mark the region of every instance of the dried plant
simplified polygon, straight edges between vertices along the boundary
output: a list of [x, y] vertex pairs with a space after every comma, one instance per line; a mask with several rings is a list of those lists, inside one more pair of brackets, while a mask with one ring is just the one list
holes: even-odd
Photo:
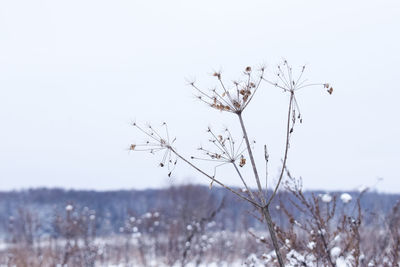
[[[140, 151], [149, 151], [153, 153], [165, 151], [160, 166], [168, 165], [170, 176], [171, 170], [176, 164], [176, 159], [180, 159], [210, 180], [210, 187], [215, 183], [230, 191], [240, 198], [252, 204], [261, 214], [267, 225], [279, 265], [284, 267], [284, 262], [280, 250], [275, 228], [270, 213], [269, 208], [277, 193], [282, 181], [288, 156], [290, 140], [296, 121], [302, 122], [300, 110], [296, 95], [297, 91], [304, 88], [317, 85], [327, 89], [328, 93], [332, 94], [333, 89], [327, 84], [310, 84], [303, 77], [305, 66], [301, 68], [300, 73], [296, 74], [285, 59], [282, 64], [278, 66], [272, 81], [265, 74], [265, 67], [261, 67], [259, 71], [255, 71], [250, 67], [246, 67], [243, 72], [244, 78], [227, 85], [223, 80], [222, 74], [218, 71], [212, 74], [217, 80], [217, 87], [209, 91], [203, 90], [194, 82], [190, 82], [190, 86], [194, 88], [199, 100], [212, 108], [220, 111], [234, 114], [238, 118], [244, 144], [242, 149], [242, 142], [236, 143], [228, 129], [226, 129], [224, 135], [216, 135], [209, 127], [208, 132], [211, 136], [210, 142], [214, 146], [214, 151], [200, 147], [199, 150], [205, 153], [206, 158], [194, 157], [186, 157], [180, 154], [169, 140], [169, 135], [166, 123], [162, 123], [166, 130], [164, 138], [150, 126], [144, 129], [134, 123], [132, 124], [149, 138], [144, 144], [132, 144], [129, 150]], [[272, 191], [271, 195], [267, 196], [268, 172], [266, 167], [265, 187], [263, 188], [246, 127], [243, 118], [243, 113], [261, 86], [263, 81], [289, 94], [289, 100], [285, 135], [286, 139], [282, 166], [278, 180]], [[216, 175], [216, 168], [226, 164], [232, 164], [245, 188], [242, 192], [238, 191], [223, 183]], [[238, 167], [243, 167], [246, 163], [245, 153], [249, 157], [257, 188], [254, 192], [248, 185], [248, 178], [243, 177]], [[200, 160], [216, 161], [213, 176], [207, 173], [195, 164], [192, 160]], [[267, 168], [269, 157], [266, 145], [264, 145], [266, 166]]]
[[166, 123], [162, 123], [162, 127], [164, 128], [165, 132], [165, 137], [162, 137], [150, 124], [145, 128], [140, 127], [135, 121], [132, 125], [144, 134], [148, 139], [142, 144], [131, 144], [129, 149], [136, 151], [147, 151], [153, 154], [160, 152], [164, 152], [162, 159], [159, 165], [162, 167], [167, 166], [168, 170], [168, 176], [171, 176], [172, 172], [177, 162], [176, 156], [173, 160], [173, 156], [177, 154], [173, 152], [171, 149], [176, 139], [175, 139], [170, 142], [168, 127]]

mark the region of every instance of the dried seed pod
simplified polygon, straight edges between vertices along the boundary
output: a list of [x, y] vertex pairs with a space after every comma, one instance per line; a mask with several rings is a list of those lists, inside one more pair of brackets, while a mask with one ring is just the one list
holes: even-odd
[[240, 109], [241, 106], [239, 102], [235, 101], [234, 102], [233, 104], [235, 108], [236, 107], [238, 109]]
[[215, 72], [214, 71], [213, 76], [218, 78], [219, 80], [221, 77], [221, 73]]
[[246, 159], [242, 156], [239, 163], [239, 166], [242, 167], [246, 164]]

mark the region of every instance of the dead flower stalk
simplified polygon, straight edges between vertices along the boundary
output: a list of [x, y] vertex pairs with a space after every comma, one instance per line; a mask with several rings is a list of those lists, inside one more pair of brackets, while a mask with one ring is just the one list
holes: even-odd
[[[170, 176], [179, 159], [187, 164], [210, 180], [210, 190], [214, 182], [230, 191], [237, 196], [253, 205], [260, 213], [266, 222], [279, 265], [284, 267], [284, 262], [280, 250], [280, 246], [276, 234], [276, 230], [269, 211], [270, 206], [278, 191], [284, 176], [290, 145], [290, 138], [293, 133], [296, 122], [302, 122], [302, 117], [296, 95], [300, 89], [313, 86], [320, 86], [327, 89], [328, 94], [332, 94], [333, 90], [328, 83], [316, 84], [309, 83], [303, 77], [306, 66], [301, 67], [299, 74], [296, 74], [285, 59], [282, 64], [278, 66], [272, 80], [266, 77], [264, 66], [254, 73], [252, 67], [246, 67], [243, 73], [244, 79], [234, 82], [229, 86], [223, 81], [221, 72], [216, 72], [212, 75], [217, 79], [217, 87], [209, 91], [201, 90], [194, 81], [189, 84], [195, 91], [199, 100], [212, 108], [224, 112], [232, 113], [237, 116], [242, 134], [237, 143], [228, 128], [221, 134], [216, 134], [209, 127], [207, 131], [210, 136], [209, 143], [212, 148], [199, 147], [198, 150], [204, 155], [199, 157], [195, 156], [187, 157], [181, 155], [174, 146], [175, 138], [171, 143], [169, 135], [167, 124], [162, 124], [165, 132], [163, 136], [150, 126], [143, 128], [134, 123], [133, 125], [149, 139], [141, 144], [132, 144], [129, 150], [140, 151], [147, 151], [154, 154], [158, 152], [164, 153], [159, 166], [168, 168], [168, 175]], [[281, 89], [289, 95], [287, 118], [285, 133], [285, 145], [280, 173], [277, 182], [269, 196], [267, 194], [268, 168], [269, 155], [265, 144], [264, 149], [266, 166], [265, 175], [265, 188], [263, 188], [254, 156], [252, 147], [242, 114], [252, 100], [263, 82]], [[217, 168], [227, 164], [232, 165], [245, 189], [240, 192], [222, 182], [217, 176]], [[249, 157], [257, 188], [254, 192], [248, 185], [248, 178], [243, 177], [240, 168], [246, 164], [246, 153]], [[213, 176], [209, 174], [196, 165], [193, 160], [209, 161], [215, 163]]]

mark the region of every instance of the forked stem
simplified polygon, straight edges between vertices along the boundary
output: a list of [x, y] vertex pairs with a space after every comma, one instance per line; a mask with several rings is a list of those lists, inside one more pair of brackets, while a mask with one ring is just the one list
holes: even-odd
[[241, 112], [236, 115], [238, 115], [242, 130], [244, 137], [248, 150], [249, 155], [258, 189], [262, 204], [261, 210], [264, 218], [265, 218], [269, 232], [278, 261], [280, 267], [284, 267], [284, 264], [279, 245], [276, 235], [273, 222], [269, 212], [269, 208], [267, 204], [266, 205], [266, 200], [264, 196], [263, 191], [259, 177], [253, 154], [251, 148], [246, 129], [243, 120]]

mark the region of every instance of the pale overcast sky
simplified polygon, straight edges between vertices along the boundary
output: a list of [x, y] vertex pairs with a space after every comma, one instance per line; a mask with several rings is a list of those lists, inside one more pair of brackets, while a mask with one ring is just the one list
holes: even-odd
[[[127, 153], [128, 145], [144, 138], [128, 124], [133, 120], [143, 123], [152, 122], [156, 126], [167, 120], [171, 135], [176, 136], [178, 150], [189, 156], [199, 145], [207, 140], [205, 129], [210, 125], [217, 130], [227, 126], [233, 129], [238, 126], [232, 115], [211, 110], [194, 99], [185, 79], [194, 78], [205, 87], [213, 85], [212, 70], [222, 70], [227, 81], [239, 78], [244, 67], [266, 64], [269, 75], [282, 58], [287, 58], [295, 68], [307, 64], [306, 76], [311, 81], [332, 83], [335, 92], [330, 96], [322, 89], [307, 89], [299, 92], [298, 97], [304, 120], [295, 130], [289, 156], [289, 166], [293, 174], [302, 177], [305, 188], [331, 190], [338, 189], [351, 190], [363, 185], [374, 186], [379, 178], [384, 178], [377, 186], [379, 191], [400, 192], [400, 128], [399, 124], [400, 4], [398, 0], [275, 1], [191, 0], [148, 1], [96, 0], [43, 1], [13, 0], [0, 3], [0, 190], [45, 186], [102, 190], [159, 187], [183, 181], [202, 182], [207, 181], [180, 162], [172, 178], [168, 178], [166, 170], [157, 166], [162, 155], [154, 157], [149, 154]], [[255, 151], [260, 171], [264, 173], [263, 144], [268, 143], [271, 157], [270, 180], [276, 179], [283, 151], [287, 96], [277, 89], [264, 84], [244, 115], [251, 137], [257, 140]], [[231, 170], [227, 167], [218, 170], [228, 184], [239, 185], [236, 177], [230, 178]], [[213, 166], [209, 164], [203, 166], [212, 173]]]

